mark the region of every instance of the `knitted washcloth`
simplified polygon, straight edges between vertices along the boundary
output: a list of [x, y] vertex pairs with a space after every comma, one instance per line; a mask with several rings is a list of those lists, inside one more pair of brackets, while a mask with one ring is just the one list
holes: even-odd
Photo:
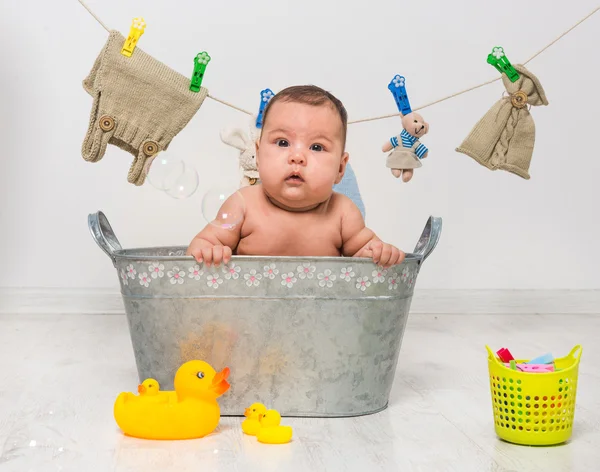
[[125, 38], [117, 31], [111, 31], [108, 40], [97, 58], [89, 75], [83, 80], [83, 87], [94, 99], [87, 133], [82, 146], [82, 156], [88, 162], [98, 162], [104, 155], [107, 144], [112, 144], [132, 154], [134, 159], [128, 174], [128, 181], [138, 186], [143, 184], [151, 161], [160, 150], [166, 150], [173, 138], [185, 127], [201, 106], [208, 92], [203, 86], [197, 94], [189, 90], [190, 78], [183, 76], [136, 47], [131, 58], [120, 54]]
[[513, 65], [521, 76], [512, 84], [505, 73], [501, 76], [505, 87], [510, 96], [499, 100], [478, 122], [464, 141], [456, 150], [471, 157], [482, 165], [493, 170], [501, 169], [518, 175], [525, 179], [529, 179], [529, 169], [532, 156], [535, 138], [535, 125], [527, 106], [549, 105], [544, 90], [537, 77], [521, 65]]

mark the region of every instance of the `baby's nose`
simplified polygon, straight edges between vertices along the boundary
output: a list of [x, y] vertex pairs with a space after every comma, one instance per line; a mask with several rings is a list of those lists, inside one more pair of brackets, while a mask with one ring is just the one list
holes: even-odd
[[293, 150], [290, 154], [289, 161], [292, 164], [296, 164], [301, 165], [305, 164], [305, 157], [303, 153], [301, 151], [297, 150]]

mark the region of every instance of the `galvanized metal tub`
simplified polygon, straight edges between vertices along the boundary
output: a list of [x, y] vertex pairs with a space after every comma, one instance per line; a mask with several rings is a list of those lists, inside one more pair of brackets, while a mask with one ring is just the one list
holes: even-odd
[[174, 374], [180, 365], [190, 359], [203, 359], [217, 369], [229, 366], [231, 388], [219, 401], [222, 415], [243, 415], [244, 409], [257, 400], [285, 416], [332, 417], [371, 414], [387, 407], [417, 276], [423, 262], [434, 249], [440, 236], [442, 220], [430, 217], [415, 250], [400, 264], [385, 271], [365, 258], [234, 256], [228, 266], [205, 267], [185, 254], [186, 247], [167, 247], [123, 249], [104, 214], [89, 214], [88, 224], [95, 241], [111, 259], [118, 274], [140, 381], [150, 377], [159, 381], [162, 389], [172, 389]]

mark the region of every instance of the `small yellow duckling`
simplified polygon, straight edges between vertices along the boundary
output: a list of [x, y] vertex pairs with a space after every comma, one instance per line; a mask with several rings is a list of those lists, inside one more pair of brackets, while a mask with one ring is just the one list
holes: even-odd
[[139, 396], [145, 400], [155, 403], [159, 403], [168, 402], [172, 396], [170, 392], [160, 391], [160, 386], [159, 382], [152, 378], [148, 378], [142, 382], [142, 384], [138, 385], [138, 392]]
[[266, 406], [261, 403], [253, 403], [250, 407], [245, 409], [244, 416], [248, 418], [242, 422], [242, 429], [245, 434], [249, 435], [256, 436], [258, 432], [261, 427], [260, 420], [267, 410]]
[[262, 417], [260, 421], [261, 427], [257, 435], [257, 440], [262, 443], [271, 444], [283, 444], [289, 442], [292, 437], [292, 428], [289, 426], [280, 426], [281, 418], [280, 414], [276, 410], [270, 409]]
[[143, 384], [138, 385], [138, 393], [142, 396], [155, 396], [159, 394], [160, 390], [160, 384], [156, 380], [152, 378], [148, 378], [141, 383]]

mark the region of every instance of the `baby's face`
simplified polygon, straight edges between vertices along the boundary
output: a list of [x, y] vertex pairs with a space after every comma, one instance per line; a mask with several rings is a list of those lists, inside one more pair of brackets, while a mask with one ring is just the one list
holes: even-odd
[[285, 206], [295, 209], [303, 209], [312, 207], [327, 200], [331, 196], [333, 186], [341, 180], [348, 157], [343, 148], [343, 127], [341, 119], [333, 106], [327, 104], [316, 106], [293, 102], [275, 102], [270, 109], [257, 148], [257, 165], [263, 187], [268, 196]]

